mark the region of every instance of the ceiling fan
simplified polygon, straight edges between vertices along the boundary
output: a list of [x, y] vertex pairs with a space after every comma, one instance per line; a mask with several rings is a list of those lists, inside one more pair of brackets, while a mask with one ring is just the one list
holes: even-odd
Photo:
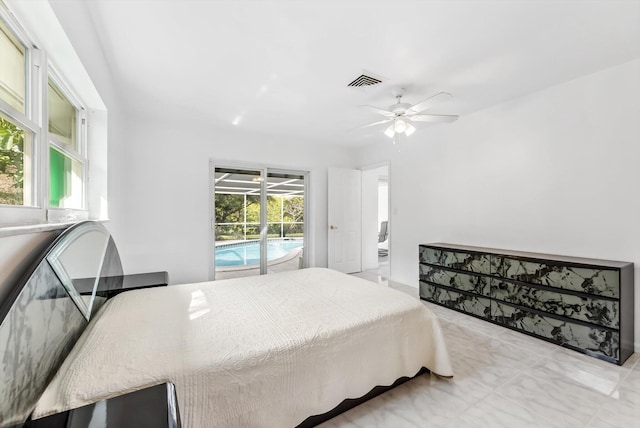
[[419, 114], [424, 111], [445, 100], [451, 98], [451, 94], [442, 92], [432, 96], [414, 105], [402, 102], [403, 90], [396, 95], [397, 103], [391, 106], [386, 110], [372, 106], [364, 105], [363, 107], [386, 117], [384, 120], [379, 121], [363, 126], [362, 128], [390, 123], [384, 132], [388, 137], [393, 138], [398, 134], [412, 135], [416, 129], [411, 122], [428, 122], [435, 123], [452, 122], [458, 119], [458, 115]]

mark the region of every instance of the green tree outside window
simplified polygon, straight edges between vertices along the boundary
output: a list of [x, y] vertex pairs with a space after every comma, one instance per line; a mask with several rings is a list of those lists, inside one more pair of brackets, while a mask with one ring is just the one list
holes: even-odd
[[24, 169], [24, 131], [4, 118], [0, 117], [0, 204], [17, 205], [22, 205], [24, 201], [23, 193]]

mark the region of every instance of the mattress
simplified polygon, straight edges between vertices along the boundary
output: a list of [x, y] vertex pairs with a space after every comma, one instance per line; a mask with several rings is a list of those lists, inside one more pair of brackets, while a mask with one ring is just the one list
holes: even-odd
[[130, 291], [108, 300], [89, 325], [41, 398], [34, 412], [36, 418], [164, 382], [175, 383], [181, 417], [185, 427], [252, 427], [295, 426], [310, 416], [327, 412], [345, 399], [363, 396], [376, 386], [387, 386], [402, 376], [414, 376], [423, 366], [442, 376], [453, 376], [453, 371], [438, 320], [419, 300], [398, 291], [328, 269], [312, 268], [295, 271], [245, 278]]

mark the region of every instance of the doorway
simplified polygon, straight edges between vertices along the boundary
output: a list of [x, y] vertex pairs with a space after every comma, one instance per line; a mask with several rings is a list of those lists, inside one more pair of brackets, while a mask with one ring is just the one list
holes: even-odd
[[389, 181], [389, 163], [384, 163], [362, 169], [362, 271], [377, 269], [382, 276], [389, 277], [390, 244], [391, 226], [389, 211], [390, 204]]
[[233, 167], [211, 164], [211, 211], [212, 239], [210, 263], [210, 280], [251, 276], [297, 269], [307, 266], [304, 248], [308, 243], [307, 223], [305, 219], [307, 195], [308, 172], [267, 168]]

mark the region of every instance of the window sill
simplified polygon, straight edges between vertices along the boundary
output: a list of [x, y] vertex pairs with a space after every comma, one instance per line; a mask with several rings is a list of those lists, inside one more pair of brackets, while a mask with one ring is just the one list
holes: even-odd
[[[38, 224], [30, 224], [6, 226], [0, 227], [0, 238], [26, 234], [45, 232], [63, 229], [85, 220], [75, 220], [77, 221], [57, 222]], [[103, 223], [109, 220], [94, 220]]]

